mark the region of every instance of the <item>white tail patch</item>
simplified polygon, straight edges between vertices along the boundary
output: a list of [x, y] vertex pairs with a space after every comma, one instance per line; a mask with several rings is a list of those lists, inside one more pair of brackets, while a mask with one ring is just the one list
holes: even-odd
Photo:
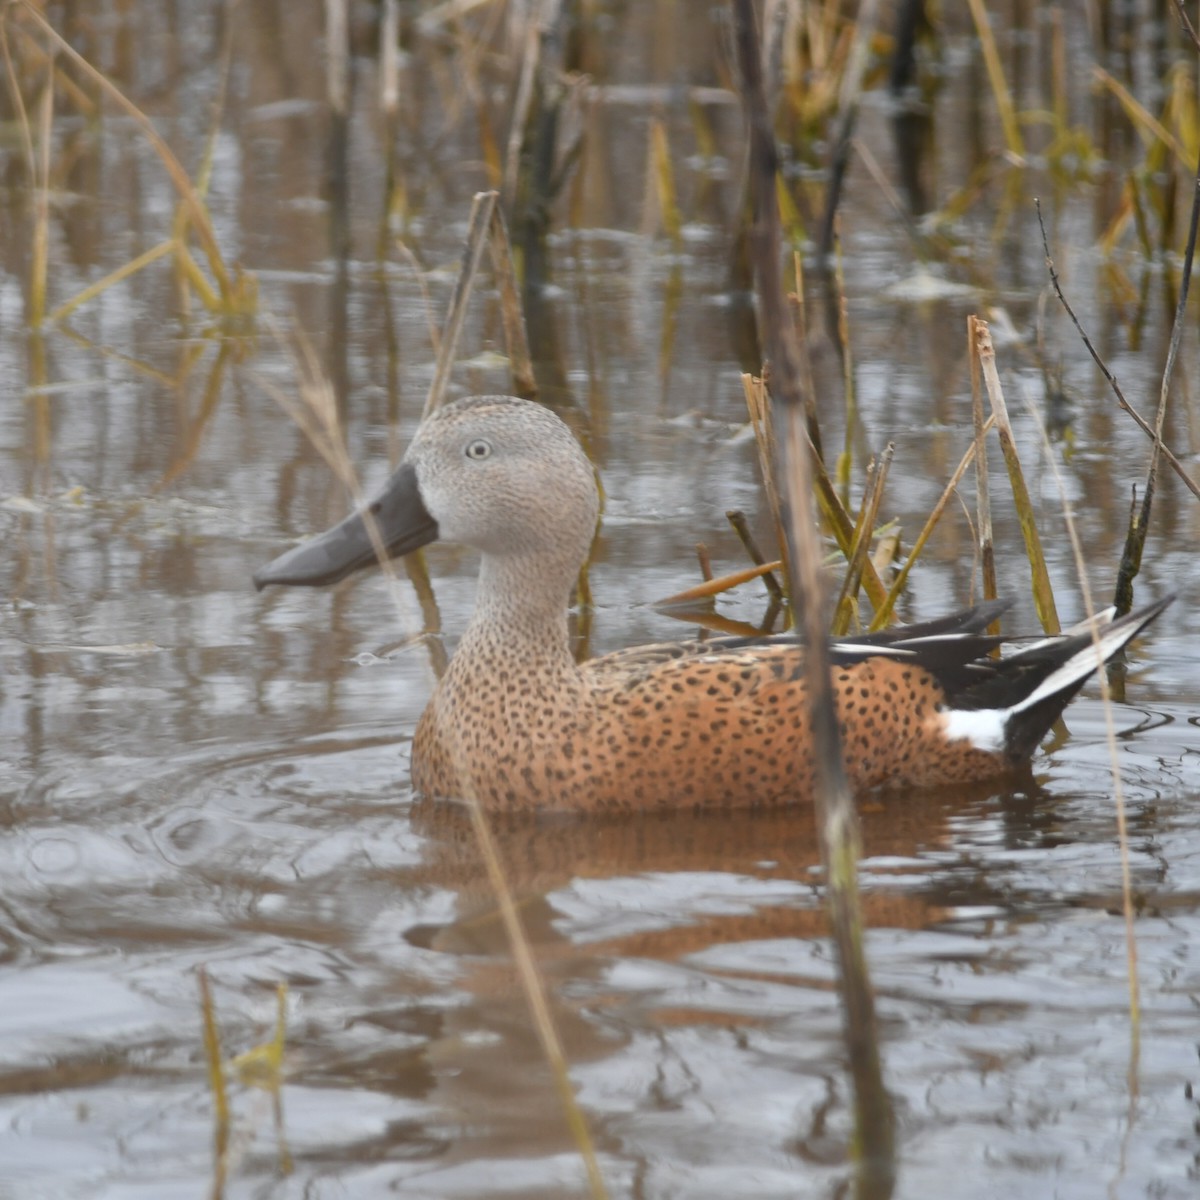
[[942, 714], [944, 733], [951, 740], [967, 739], [976, 749], [996, 753], [1004, 750], [1006, 741], [1005, 731], [1010, 709], [965, 710], [948, 710]]
[[[1094, 639], [1073, 654], [1047, 676], [1033, 691], [1011, 706], [1003, 708], [971, 710], [967, 709], [947, 710], [942, 715], [944, 733], [952, 740], [966, 739], [976, 748], [989, 752], [1001, 752], [1006, 748], [1008, 723], [1012, 718], [1057, 694], [1068, 690], [1093, 673], [1139, 633], [1145, 622], [1120, 624], [1114, 628], [1111, 624], [1114, 610], [1109, 609], [1097, 614], [1098, 639]], [[1091, 622], [1082, 622], [1061, 635], [1040, 640], [1013, 656], [1014, 660], [1052, 645], [1064, 637], [1088, 631]]]

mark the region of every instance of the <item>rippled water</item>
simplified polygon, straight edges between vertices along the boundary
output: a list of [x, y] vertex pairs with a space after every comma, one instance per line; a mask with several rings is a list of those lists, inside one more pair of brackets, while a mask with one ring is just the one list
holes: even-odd
[[[254, 594], [250, 573], [281, 548], [346, 511], [344, 492], [265, 386], [295, 389], [293, 355], [261, 319], [257, 337], [230, 340], [181, 307], [166, 267], [106, 293], [41, 342], [22, 336], [29, 225], [20, 186], [11, 183], [2, 219], [0, 474], [4, 624], [0, 673], [0, 1197], [196, 1198], [213, 1189], [213, 1103], [206, 1080], [197, 968], [207, 970], [228, 1056], [270, 1039], [279, 982], [287, 989], [287, 1053], [279, 1113], [266, 1091], [236, 1086], [227, 1196], [559, 1196], [584, 1194], [583, 1176], [533, 1032], [470, 831], [460, 813], [413, 801], [407, 746], [442, 650], [452, 649], [472, 606], [473, 559], [452, 546], [429, 552], [436, 612], [424, 611], [412, 585], [365, 574], [328, 593]], [[1135, 901], [1141, 1039], [1132, 1039], [1120, 863], [1102, 705], [1092, 684], [1021, 789], [887, 798], [864, 808], [863, 888], [887, 1079], [898, 1103], [900, 1197], [1192, 1197], [1200, 1177], [1200, 956], [1200, 663], [1194, 500], [1164, 479], [1139, 593], [1182, 597], [1134, 648], [1116, 721]], [[499, 823], [496, 832], [612, 1194], [645, 1197], [839, 1195], [851, 1128], [839, 1011], [809, 813], [604, 819], [553, 817]], [[555, 225], [551, 308], [570, 413], [598, 462], [608, 498], [587, 637], [593, 653], [688, 632], [652, 604], [698, 578], [693, 543], [706, 541], [719, 571], [745, 563], [723, 513], [745, 508], [767, 541], [752, 443], [745, 436], [727, 229], [736, 206], [737, 106], [715, 88], [711, 29], [667, 5], [612, 9], [576, 217]], [[350, 156], [352, 253], [340, 282], [322, 185], [327, 133], [316, 13], [243, 5], [211, 188], [218, 236], [259, 278], [264, 309], [311, 332], [330, 371], [349, 380], [348, 442], [370, 485], [412, 432], [433, 367], [422, 287], [440, 313], [455, 271], [471, 193], [484, 184], [475, 126], [449, 112], [456, 52], [405, 61], [403, 79], [415, 116], [396, 138], [412, 211], [405, 233], [424, 270], [374, 259], [384, 184], [370, 50], [361, 47]], [[1006, 242], [988, 241], [994, 208], [962, 220], [960, 254], [926, 271], [884, 198], [858, 169], [843, 212], [849, 316], [860, 408], [854, 451], [898, 443], [886, 507], [911, 538], [970, 440], [964, 316], [1000, 306], [1018, 335], [999, 352], [1065, 620], [1082, 610], [1053, 479], [1021, 397], [1043, 386], [1031, 347], [1043, 266], [1024, 200], [1047, 182], [1030, 171]], [[62, 105], [54, 146], [63, 163], [51, 227], [52, 304], [166, 235], [175, 204], [168, 182], [132, 127], [114, 114], [90, 128]], [[79, 42], [149, 109], [191, 170], [199, 160], [220, 63], [219, 6], [144, 4], [136, 29], [122, 7], [98, 5]], [[1055, 447], [1098, 593], [1111, 591], [1131, 485], [1142, 480], [1146, 447], [1101, 393], [1072, 336], [1051, 317], [1050, 340], [1073, 399], [1071, 436]], [[1107, 290], [1086, 190], [1054, 205], [1064, 271], [1130, 393], [1150, 410], [1166, 332], [1133, 325]], [[906, 617], [930, 616], [968, 596], [971, 529], [954, 513], [915, 572]], [[666, 117], [687, 222], [679, 248], [645, 230], [646, 118]], [[950, 27], [934, 177], [973, 153], [963, 102], [978, 64]], [[505, 388], [495, 299], [486, 288], [471, 313], [456, 392]], [[1011, 627], [1034, 628], [1017, 528], [997, 505], [1002, 586], [1018, 599]], [[682, 80], [705, 84], [717, 156], [698, 154]], [[842, 439], [838, 375], [813, 334], [830, 445]], [[887, 164], [889, 111], [872, 92], [859, 136]], [[721, 605], [725, 616], [758, 621], [767, 603], [753, 584]], [[1182, 407], [1170, 435], [1186, 459], [1193, 430]]]

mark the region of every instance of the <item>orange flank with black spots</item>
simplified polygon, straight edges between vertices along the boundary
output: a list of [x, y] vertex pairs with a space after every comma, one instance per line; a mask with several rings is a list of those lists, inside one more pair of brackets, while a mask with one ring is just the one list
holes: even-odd
[[[368, 511], [389, 554], [399, 556], [441, 537], [482, 551], [476, 613], [417, 726], [413, 747], [413, 784], [426, 796], [474, 797], [490, 809], [617, 810], [751, 806], [811, 801], [814, 775], [801, 647], [791, 638], [725, 639], [637, 647], [576, 664], [570, 652], [567, 624], [569, 596], [594, 534], [599, 504], [592, 467], [567, 427], [548, 408], [508, 397], [478, 397], [446, 405], [422, 423], [401, 466]], [[933, 621], [832, 643], [833, 680], [847, 769], [856, 791], [985, 780], [1024, 764], [1085, 679], [1124, 646], [1171, 601], [1166, 599], [1115, 621], [1110, 611], [1058, 637], [1035, 640], [1003, 658], [990, 656], [1002, 639], [982, 633], [1007, 605], [993, 602]], [[257, 585], [331, 583], [376, 560], [364, 515], [355, 513], [330, 531], [287, 552], [255, 575]]]

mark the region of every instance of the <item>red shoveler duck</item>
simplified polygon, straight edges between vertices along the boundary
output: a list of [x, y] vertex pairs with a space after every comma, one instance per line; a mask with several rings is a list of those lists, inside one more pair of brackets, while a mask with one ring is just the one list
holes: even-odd
[[[449, 403], [422, 422], [402, 463], [367, 510], [389, 556], [400, 557], [440, 538], [474, 547], [482, 554], [475, 613], [416, 728], [412, 754], [413, 785], [427, 797], [475, 797], [490, 809], [620, 810], [776, 804], [811, 800], [813, 768], [806, 710], [802, 649], [792, 638], [730, 639], [643, 646], [576, 663], [568, 645], [569, 598], [595, 533], [599, 504], [593, 468], [569, 428], [545, 406], [510, 397], [482, 396]], [[984, 604], [939, 620], [834, 641], [831, 654], [847, 767], [856, 791], [986, 780], [1026, 764], [1044, 735], [1099, 662], [1110, 659], [1164, 609], [1170, 597], [1114, 621], [1110, 612], [1098, 617], [1098, 647], [1087, 624], [999, 659], [988, 656], [999, 640], [982, 632], [1006, 604]], [[256, 586], [331, 584], [377, 560], [362, 512], [279, 556], [255, 575]]]

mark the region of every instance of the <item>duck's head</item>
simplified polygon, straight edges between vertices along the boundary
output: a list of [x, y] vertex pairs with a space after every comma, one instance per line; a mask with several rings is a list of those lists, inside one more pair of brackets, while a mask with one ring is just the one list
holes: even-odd
[[492, 557], [518, 556], [559, 560], [576, 572], [586, 556], [598, 517], [598, 497], [593, 468], [571, 431], [554, 413], [540, 404], [504, 396], [480, 396], [448, 403], [421, 423], [405, 457], [377, 497], [363, 510], [350, 515], [332, 529], [284, 553], [254, 574], [258, 589], [273, 584], [317, 586], [334, 583], [378, 559], [367, 521], [373, 521], [386, 556], [398, 558], [438, 539], [469, 545]]

